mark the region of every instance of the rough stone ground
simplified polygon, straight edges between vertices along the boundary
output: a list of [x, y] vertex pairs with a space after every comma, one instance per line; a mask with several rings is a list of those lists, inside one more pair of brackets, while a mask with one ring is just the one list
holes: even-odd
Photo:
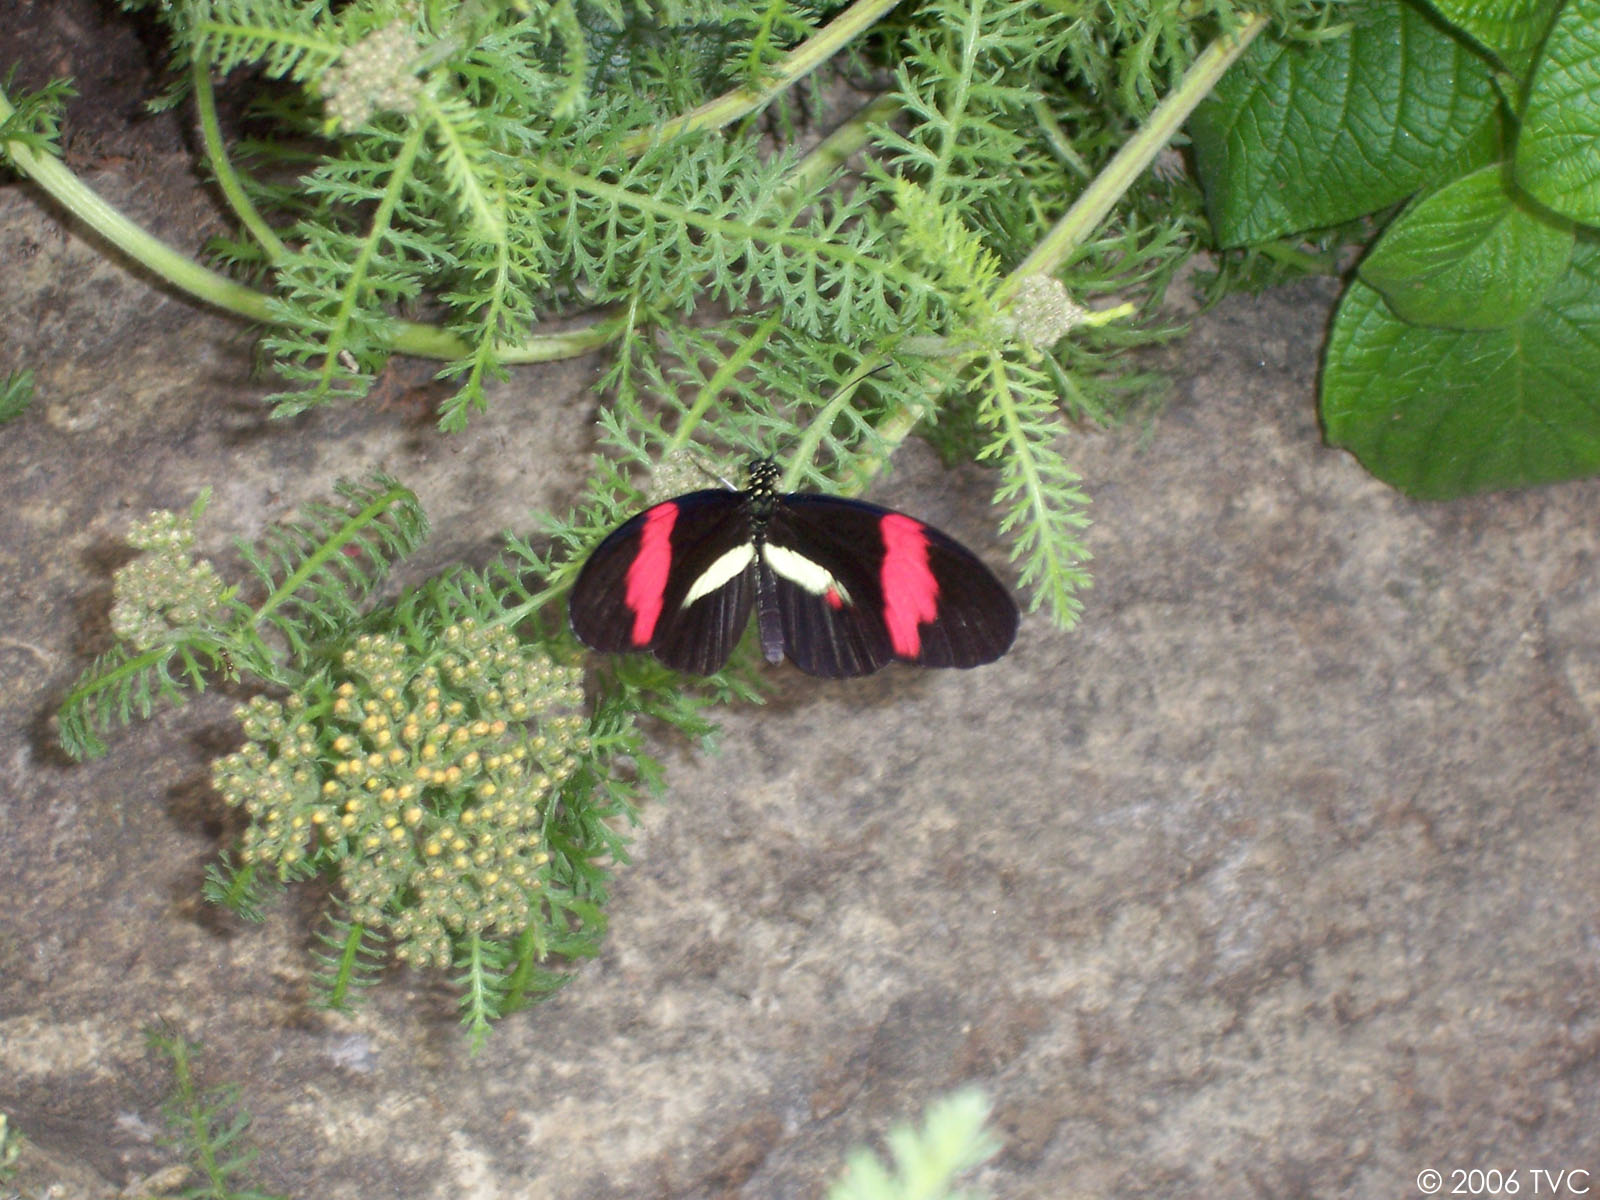
[[[422, 566], [484, 553], [495, 532], [570, 500], [589, 444], [592, 363], [522, 371], [464, 436], [443, 440], [405, 395], [278, 424], [263, 417], [245, 330], [152, 288], [72, 234], [22, 186], [0, 186], [0, 373], [27, 364], [39, 373], [35, 409], [0, 432], [0, 666], [9, 685], [0, 696], [0, 1109], [33, 1140], [29, 1183], [100, 1197], [171, 1161], [153, 1139], [169, 1078], [142, 1044], [146, 1023], [163, 1016], [204, 1043], [204, 1080], [240, 1083], [268, 1186], [300, 1199], [818, 1197], [848, 1150], [962, 1082], [988, 1089], [1004, 1150], [975, 1180], [998, 1197], [1409, 1197], [1423, 1168], [1515, 1170], [1528, 1197], [1536, 1170], [1600, 1172], [1600, 935], [1594, 794], [1600, 691], [1599, 483], [1423, 506], [1394, 495], [1317, 439], [1312, 372], [1333, 291], [1317, 285], [1226, 303], [1184, 343], [1174, 401], [1148, 428], [1078, 435], [1072, 452], [1094, 497], [1095, 582], [1080, 629], [1065, 635], [1032, 618], [1008, 659], [974, 674], [902, 671], [844, 684], [785, 674], [771, 705], [726, 713], [719, 754], [670, 749], [671, 793], [645, 808], [604, 955], [550, 1003], [504, 1022], [482, 1055], [470, 1057], [445, 993], [424, 977], [392, 974], [352, 1019], [305, 1005], [310, 897], [298, 897], [252, 929], [216, 917], [195, 898], [220, 830], [205, 764], [232, 737], [226, 696], [138, 725], [95, 764], [69, 766], [51, 746], [46, 714], [100, 641], [119, 536], [133, 517], [216, 488], [206, 546], [219, 552], [343, 476], [381, 465], [419, 490], [439, 530]], [[85, 167], [94, 186], [176, 243], [219, 226], [180, 153], [159, 148]], [[998, 562], [981, 474], [947, 477], [913, 447], [875, 497], [929, 517]]]

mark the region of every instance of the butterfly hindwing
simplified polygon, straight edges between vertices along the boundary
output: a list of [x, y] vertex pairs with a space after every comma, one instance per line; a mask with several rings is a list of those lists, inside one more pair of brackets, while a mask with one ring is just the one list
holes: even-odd
[[877, 568], [882, 551], [875, 510], [843, 499], [799, 494], [788, 496], [769, 522], [763, 553], [764, 584], [774, 588], [786, 656], [805, 672], [830, 678], [870, 674], [887, 664], [894, 656], [886, 627], [879, 617], [882, 604]]
[[715, 489], [691, 493], [660, 503], [630, 519], [603, 540], [586, 561], [569, 597], [570, 624], [581, 641], [596, 649], [614, 652], [648, 650], [668, 666], [705, 675], [721, 669], [747, 623], [754, 595], [754, 572], [749, 567], [727, 574], [716, 587], [707, 586], [709, 572], [737, 565], [741, 547], [751, 547], [750, 523], [743, 493]]
[[788, 657], [809, 673], [834, 677], [874, 672], [892, 659], [935, 667], [973, 667], [1004, 655], [1015, 636], [1019, 614], [1008, 592], [979, 559], [946, 534], [904, 514], [863, 502], [822, 495], [785, 495], [766, 532]]

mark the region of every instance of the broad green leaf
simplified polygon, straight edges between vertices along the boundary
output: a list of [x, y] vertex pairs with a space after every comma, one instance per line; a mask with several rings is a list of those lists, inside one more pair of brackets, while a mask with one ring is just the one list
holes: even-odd
[[1394, 3], [1364, 8], [1345, 37], [1289, 46], [1260, 38], [1194, 113], [1189, 125], [1212, 226], [1222, 247], [1240, 246], [1342, 222], [1397, 202], [1432, 180], [1456, 173], [1457, 164], [1477, 165], [1494, 155], [1496, 98], [1489, 68], [1479, 56], [1440, 30], [1432, 19], [1407, 5]]
[[1556, 18], [1531, 79], [1516, 148], [1515, 167], [1517, 184], [1555, 211], [1587, 224], [1600, 223], [1600, 0], [1570, 0]]
[[1491, 329], [1518, 323], [1566, 270], [1575, 235], [1569, 223], [1532, 209], [1507, 186], [1504, 162], [1482, 167], [1415, 202], [1390, 225], [1360, 267], [1361, 280], [1380, 291], [1398, 316], [1413, 323], [1462, 329]]
[[1600, 469], [1600, 397], [1593, 382], [1600, 377], [1600, 245], [1580, 241], [1568, 269], [1522, 322], [1505, 328], [1479, 331], [1443, 330], [1412, 325], [1397, 319], [1377, 290], [1353, 281], [1335, 318], [1324, 367], [1321, 406], [1328, 442], [1351, 450], [1374, 475], [1417, 498], [1444, 499], [1479, 491], [1551, 482], [1585, 475]]
[[1431, 5], [1444, 19], [1483, 46], [1520, 78], [1524, 78], [1560, 4], [1560, 0], [1430, 0]]

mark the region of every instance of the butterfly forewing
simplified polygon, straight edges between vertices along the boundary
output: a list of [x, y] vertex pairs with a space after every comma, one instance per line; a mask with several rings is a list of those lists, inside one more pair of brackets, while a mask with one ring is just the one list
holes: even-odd
[[750, 544], [750, 523], [744, 494], [725, 490], [706, 490], [677, 497], [638, 514], [605, 538], [587, 560], [569, 597], [570, 622], [579, 639], [594, 649], [614, 652], [648, 650], [668, 666], [701, 674], [712, 674], [725, 663], [747, 622], [754, 594], [753, 573], [747, 569], [730, 577], [722, 586], [703, 590], [686, 604], [699, 582], [728, 554]]
[[1006, 588], [965, 548], [937, 530], [925, 527], [929, 535], [928, 554], [929, 569], [940, 585], [938, 618], [920, 627], [920, 654], [913, 660], [923, 666], [967, 668], [995, 661], [1009, 650], [1016, 635], [1020, 615]]

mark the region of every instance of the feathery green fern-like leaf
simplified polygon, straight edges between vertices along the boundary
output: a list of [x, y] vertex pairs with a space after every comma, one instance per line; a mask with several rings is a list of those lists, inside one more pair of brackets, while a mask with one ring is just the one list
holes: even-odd
[[503, 961], [503, 947], [487, 944], [478, 934], [471, 934], [459, 944], [456, 962], [457, 974], [452, 981], [460, 996], [461, 1019], [475, 1048], [483, 1044], [494, 1021], [502, 1015], [502, 1001], [507, 974]]
[[194, 646], [172, 643], [140, 651], [121, 645], [99, 656], [67, 692], [58, 711], [58, 732], [62, 748], [75, 759], [97, 758], [106, 748], [103, 737], [111, 729], [150, 715], [159, 701], [181, 706], [189, 689], [202, 687], [206, 672], [221, 670], [224, 661], [213, 651], [209, 662], [202, 663]]
[[953, 1186], [958, 1176], [977, 1167], [997, 1153], [1001, 1146], [985, 1129], [991, 1105], [979, 1089], [966, 1088], [930, 1104], [920, 1128], [902, 1124], [891, 1130], [887, 1138], [893, 1161], [891, 1168], [865, 1148], [854, 1151], [849, 1157], [845, 1172], [828, 1192], [828, 1200], [977, 1200], [976, 1193]]
[[180, 1151], [201, 1182], [183, 1193], [198, 1200], [284, 1200], [288, 1198], [266, 1193], [248, 1183], [247, 1174], [259, 1151], [245, 1140], [252, 1118], [239, 1107], [239, 1087], [229, 1084], [202, 1089], [195, 1078], [194, 1059], [197, 1046], [168, 1026], [156, 1026], [146, 1031], [148, 1045], [171, 1062], [175, 1089], [160, 1107], [168, 1130], [162, 1141]]
[[313, 642], [346, 630], [393, 563], [416, 549], [427, 538], [428, 522], [414, 494], [392, 478], [378, 473], [366, 481], [343, 481], [335, 486], [345, 505], [306, 504], [298, 521], [267, 530], [259, 548], [242, 543], [238, 547], [266, 594], [253, 613], [256, 625], [266, 624], [282, 635], [296, 657], [304, 656]]
[[206, 63], [211, 71], [224, 75], [242, 65], [255, 65], [270, 77], [302, 82], [316, 79], [338, 60], [345, 42], [334, 25], [328, 0], [284, 4], [275, 0], [210, 0], [203, 4], [190, 3], [179, 6], [193, 11], [187, 23], [187, 48], [193, 58]]
[[1083, 565], [1090, 556], [1078, 535], [1088, 524], [1086, 495], [1080, 489], [1081, 478], [1069, 465], [1060, 449], [1063, 433], [1055, 398], [1037, 367], [996, 354], [988, 357], [972, 383], [978, 395], [978, 418], [989, 438], [979, 457], [996, 461], [1002, 476], [994, 502], [1004, 513], [1000, 528], [1013, 539], [1013, 560], [1019, 562], [1022, 586], [1032, 589], [1034, 607], [1044, 606], [1059, 625], [1068, 626], [1082, 609], [1078, 595], [1091, 581]]
[[30, 368], [11, 372], [0, 378], [0, 425], [14, 420], [27, 410], [34, 397], [34, 373]]
[[258, 924], [265, 919], [264, 906], [283, 891], [284, 884], [271, 876], [258, 871], [253, 865], [237, 863], [231, 854], [224, 851], [217, 861], [206, 868], [202, 896], [208, 902], [228, 909], [245, 921]]
[[382, 935], [352, 919], [343, 905], [335, 900], [325, 912], [322, 925], [316, 932], [316, 940], [328, 949], [311, 951], [318, 965], [313, 974], [313, 989], [318, 1004], [334, 1011], [350, 1011], [353, 1007], [352, 997], [355, 992], [370, 987], [379, 980], [387, 960], [386, 947]]
[[18, 64], [12, 64], [0, 89], [10, 103], [11, 111], [0, 122], [0, 162], [4, 162], [10, 145], [15, 144], [37, 153], [50, 153], [58, 142], [61, 114], [66, 102], [77, 93], [71, 83], [63, 79], [52, 80], [39, 89], [31, 92], [13, 92], [13, 86]]

